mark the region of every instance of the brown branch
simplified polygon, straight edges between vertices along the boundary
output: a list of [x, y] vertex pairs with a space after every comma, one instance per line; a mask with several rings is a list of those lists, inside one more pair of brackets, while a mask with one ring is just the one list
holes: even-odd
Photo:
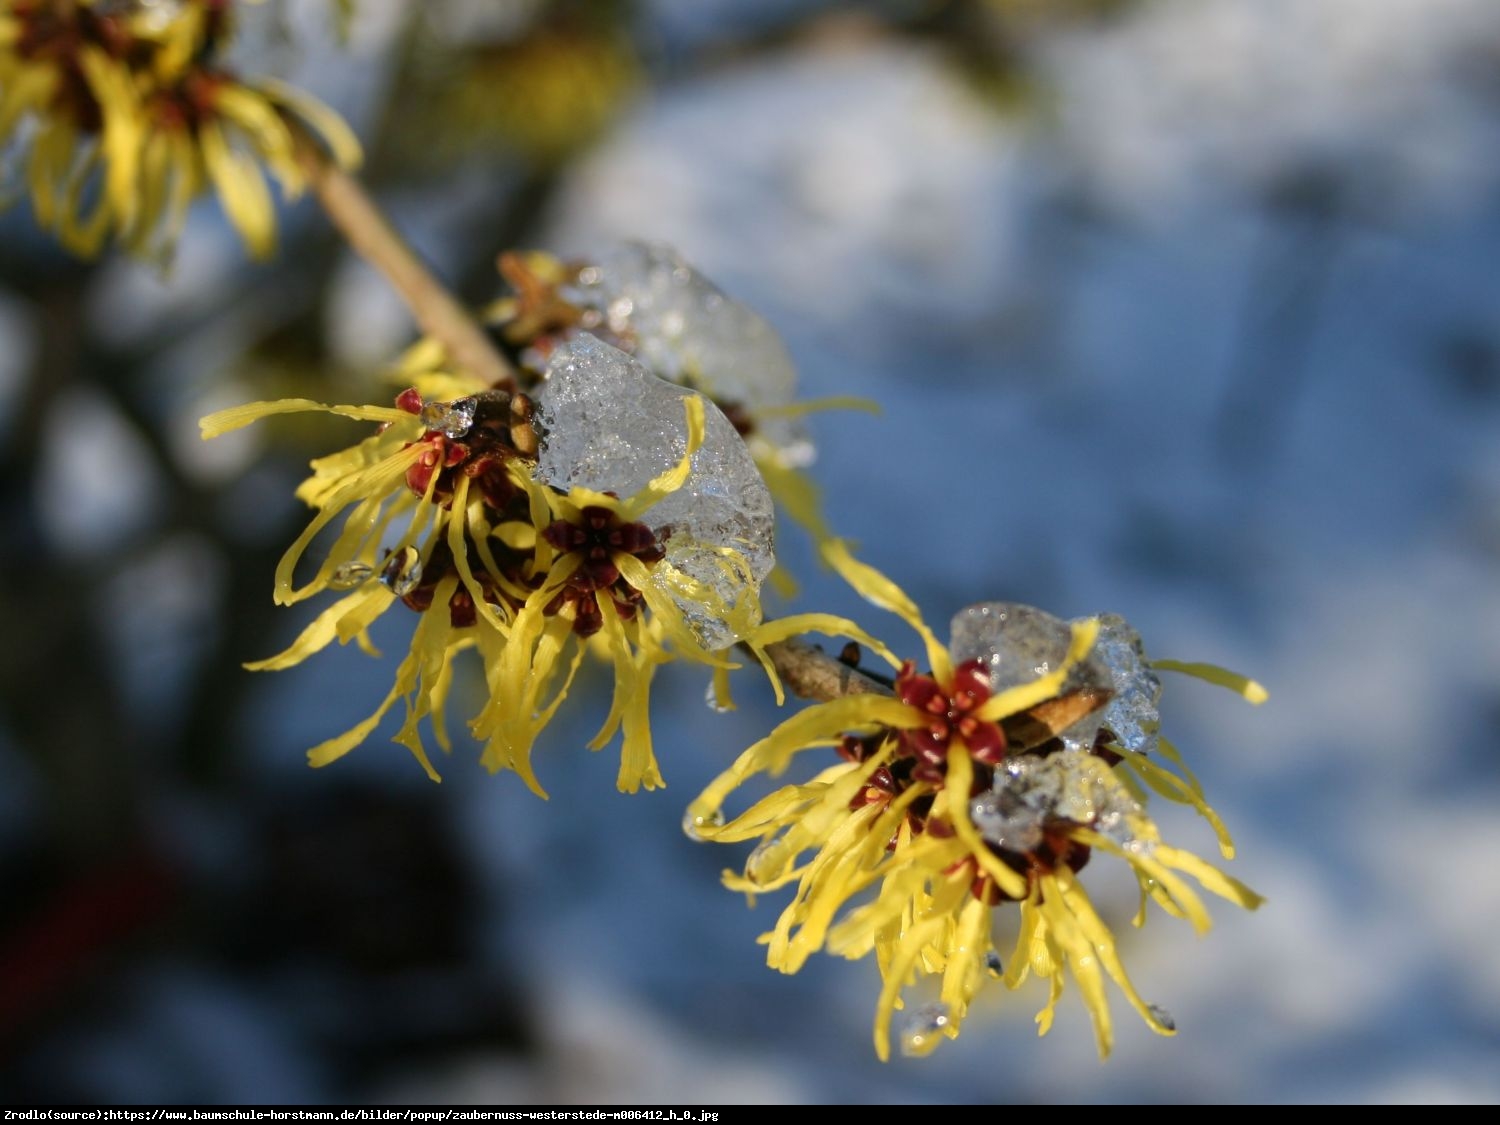
[[[766, 646], [766, 651], [786, 687], [794, 694], [802, 698], [825, 701], [856, 694], [894, 694], [888, 685], [832, 657], [816, 646], [796, 638]], [[1013, 753], [1034, 749], [1055, 738], [1067, 728], [1108, 703], [1113, 693], [1105, 689], [1085, 688], [1046, 701], [1004, 721], [1009, 745]]]
[[814, 645], [795, 638], [767, 645], [765, 649], [784, 685], [794, 694], [802, 698], [825, 701], [856, 694], [892, 694], [891, 688], [829, 655]]
[[367, 262], [380, 271], [400, 294], [424, 331], [442, 343], [455, 363], [491, 385], [498, 385], [514, 377], [512, 367], [490, 342], [481, 327], [400, 236], [356, 179], [339, 169], [311, 145], [303, 145], [302, 162], [314, 192], [333, 224]]

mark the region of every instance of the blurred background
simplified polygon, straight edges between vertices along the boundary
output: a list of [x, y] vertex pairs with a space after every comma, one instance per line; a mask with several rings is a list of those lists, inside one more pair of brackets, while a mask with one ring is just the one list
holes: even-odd
[[[273, 564], [306, 518], [291, 496], [308, 458], [350, 443], [350, 424], [324, 418], [198, 442], [199, 415], [253, 397], [383, 400], [379, 371], [412, 337], [413, 323], [382, 280], [346, 251], [311, 202], [283, 211], [283, 252], [268, 266], [250, 266], [213, 202], [200, 205], [171, 269], [70, 259], [34, 228], [24, 203], [0, 214], [0, 622], [0, 1098], [10, 1101], [995, 1102], [1500, 1100], [1500, 768], [1500, 4], [1476, 0], [362, 0], [344, 43], [325, 0], [283, 0], [248, 12], [239, 67], [288, 77], [345, 112], [369, 148], [368, 183], [425, 255], [474, 304], [498, 294], [494, 253], [515, 245], [581, 255], [624, 236], [663, 239], [779, 328], [799, 364], [804, 395], [864, 394], [885, 413], [814, 418], [832, 523], [912, 592], [935, 624], [976, 599], [1024, 600], [1068, 616], [1113, 609], [1132, 619], [1154, 654], [1215, 661], [1260, 677], [1273, 699], [1257, 710], [1196, 681], [1170, 680], [1163, 717], [1241, 845], [1231, 870], [1270, 899], [1257, 916], [1220, 904], [1209, 940], [1162, 916], [1131, 932], [1129, 888], [1097, 882], [1140, 990], [1176, 1016], [1178, 1038], [1157, 1039], [1117, 1001], [1117, 1053], [1102, 1066], [1072, 988], [1050, 1037], [1034, 1041], [1042, 988], [986, 991], [960, 1038], [927, 1059], [874, 1060], [875, 965], [819, 958], [794, 978], [771, 973], [755, 943], [782, 900], [747, 905], [717, 884], [738, 853], [689, 842], [679, 828], [687, 798], [777, 719], [767, 690], [744, 681], [737, 714], [710, 716], [699, 671], [671, 668], [658, 678], [654, 729], [669, 789], [627, 798], [614, 791], [614, 755], [583, 752], [603, 707], [579, 707], [537, 750], [549, 804], [458, 748], [439, 787], [382, 735], [327, 770], [308, 770], [304, 750], [365, 716], [384, 695], [412, 619], [387, 614], [382, 662], [342, 648], [280, 675], [239, 668], [284, 646], [312, 614], [271, 606]], [[781, 553], [805, 584], [799, 606], [848, 613], [895, 638], [900, 629], [837, 587], [790, 528]], [[1211, 834], [1184, 810], [1164, 810], [1165, 832], [1208, 855]]]

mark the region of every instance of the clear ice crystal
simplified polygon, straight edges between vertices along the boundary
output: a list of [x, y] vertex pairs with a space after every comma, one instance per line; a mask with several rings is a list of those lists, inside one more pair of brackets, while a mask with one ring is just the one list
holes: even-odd
[[1159, 723], [1159, 704], [1162, 692], [1161, 682], [1150, 666], [1139, 634], [1122, 616], [1110, 613], [1099, 615], [1100, 630], [1094, 651], [1108, 671], [1114, 693], [1102, 716], [1102, 723], [1112, 734], [1116, 742], [1126, 750], [1148, 754], [1157, 750]]
[[1048, 756], [1024, 755], [1009, 758], [997, 769], [990, 788], [971, 801], [970, 816], [986, 842], [1012, 852], [1028, 852], [1041, 843], [1048, 822], [1065, 821], [1089, 827], [1129, 850], [1140, 851], [1150, 844], [1142, 830], [1148, 823], [1141, 807], [1122, 786], [1103, 760], [1083, 750], [1063, 750]]
[[469, 433], [473, 426], [478, 404], [474, 397], [466, 397], [450, 402], [426, 402], [422, 407], [420, 420], [427, 429], [440, 431], [449, 439], [461, 439]]
[[[691, 393], [654, 376], [640, 362], [592, 336], [580, 333], [554, 351], [545, 384], [536, 392], [536, 420], [542, 435], [535, 476], [539, 481], [565, 491], [575, 485], [628, 498], [680, 460], [687, 444], [683, 401]], [[771, 498], [745, 444], [722, 412], [707, 402], [705, 442], [693, 457], [691, 474], [684, 486], [652, 507], [642, 519], [665, 539], [666, 563], [701, 587], [698, 591], [668, 582], [663, 565], [652, 570], [663, 591], [672, 598], [703, 645], [720, 650], [741, 639], [708, 603], [718, 598], [728, 610], [748, 594], [755, 594], [774, 564], [774, 519]], [[726, 547], [736, 553], [743, 566], [724, 554]]]
[[347, 561], [336, 567], [329, 578], [328, 585], [331, 589], [342, 590], [353, 589], [368, 580], [374, 573], [373, 567], [361, 561]]
[[[1072, 632], [1070, 624], [1038, 608], [1007, 602], [985, 602], [969, 606], [952, 618], [950, 650], [956, 663], [978, 660], [988, 667], [992, 692], [998, 692], [1029, 682], [1055, 671], [1063, 662], [1071, 644]], [[1087, 688], [1108, 688], [1112, 686], [1108, 668], [1095, 650], [1073, 668], [1059, 694]], [[1096, 710], [1058, 734], [1066, 750], [1091, 748], [1102, 722], [1103, 710]]]
[[[674, 383], [695, 387], [722, 403], [736, 403], [751, 411], [792, 402], [796, 390], [796, 372], [783, 342], [766, 321], [749, 308], [733, 300], [684, 261], [672, 247], [658, 243], [627, 242], [609, 250], [583, 271], [568, 296], [582, 307], [597, 314], [616, 336], [633, 342], [635, 355], [658, 375]], [[757, 432], [789, 466], [805, 465], [813, 459], [813, 449], [799, 420], [767, 417], [757, 421]]]
[[412, 592], [421, 581], [423, 569], [419, 553], [415, 547], [409, 546], [390, 555], [381, 570], [380, 581], [398, 597], [404, 597]]
[[908, 1057], [923, 1057], [931, 1054], [944, 1037], [943, 1032], [952, 1021], [949, 1006], [940, 1002], [918, 1007], [907, 1014], [902, 1021], [900, 1033], [901, 1053]]

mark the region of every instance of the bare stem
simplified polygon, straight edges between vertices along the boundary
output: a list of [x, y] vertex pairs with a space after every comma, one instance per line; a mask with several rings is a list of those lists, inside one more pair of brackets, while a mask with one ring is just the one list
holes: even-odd
[[391, 225], [360, 183], [310, 147], [304, 148], [303, 163], [313, 190], [325, 211], [354, 249], [370, 264], [383, 273], [403, 298], [423, 330], [444, 345], [454, 363], [493, 386], [515, 376], [512, 368], [461, 303], [441, 283]]
[[889, 687], [854, 668], [830, 656], [818, 647], [796, 638], [768, 645], [765, 650], [786, 687], [801, 698], [825, 701], [856, 694], [892, 694]]

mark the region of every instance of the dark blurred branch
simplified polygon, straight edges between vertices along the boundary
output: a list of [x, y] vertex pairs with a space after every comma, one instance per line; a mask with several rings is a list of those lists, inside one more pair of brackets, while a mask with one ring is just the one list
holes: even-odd
[[304, 165], [313, 188], [327, 215], [356, 251], [384, 275], [401, 295], [425, 332], [442, 343], [455, 363], [493, 386], [512, 379], [515, 374], [507, 361], [491, 344], [480, 326], [459, 301], [454, 298], [394, 229], [357, 180], [337, 168], [309, 147], [304, 150]]
[[0, 613], [9, 643], [0, 653], [0, 708], [8, 731], [36, 767], [45, 814], [42, 853], [80, 869], [115, 853], [137, 830], [137, 743], [125, 718], [104, 638], [90, 569], [57, 553], [47, 532], [38, 477], [45, 460], [45, 434], [64, 392], [80, 382], [80, 324], [88, 275], [84, 270], [65, 270], [34, 283], [40, 346], [15, 412], [14, 431], [0, 460], [0, 510], [6, 531], [0, 550]]

